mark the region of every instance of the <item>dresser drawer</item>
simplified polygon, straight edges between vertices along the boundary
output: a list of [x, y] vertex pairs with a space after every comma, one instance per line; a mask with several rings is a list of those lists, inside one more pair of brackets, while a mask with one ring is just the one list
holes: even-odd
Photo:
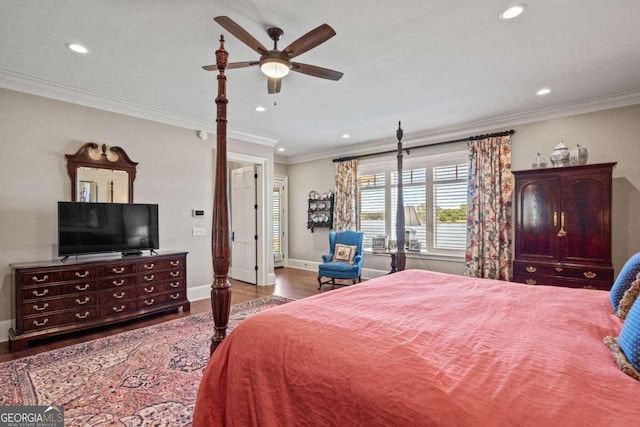
[[121, 276], [132, 275], [136, 273], [135, 263], [127, 262], [129, 263], [121, 263], [111, 264], [103, 266], [98, 267], [98, 271], [99, 277]]
[[23, 304], [23, 312], [25, 316], [48, 314], [52, 312], [78, 308], [95, 306], [97, 301], [97, 297], [95, 293], [85, 293], [66, 297], [58, 298], [49, 298], [38, 300], [28, 303]]
[[136, 297], [136, 287], [127, 287], [125, 288], [112, 289], [107, 291], [101, 291], [98, 295], [98, 305], [111, 304], [119, 304], [121, 301], [134, 298]]
[[155, 283], [167, 280], [173, 280], [177, 279], [184, 278], [185, 274], [185, 269], [174, 269], [172, 270], [167, 270], [155, 272], [150, 272], [138, 275], [138, 284], [141, 285], [152, 283]]
[[22, 295], [23, 301], [27, 301], [60, 296], [65, 296], [75, 294], [81, 294], [95, 292], [96, 290], [96, 281], [79, 281], [77, 282], [58, 284], [43, 285], [36, 287], [26, 287], [22, 289]]
[[143, 309], [152, 307], [168, 303], [172, 303], [177, 301], [186, 300], [186, 296], [184, 291], [180, 290], [161, 294], [155, 294], [144, 297], [139, 298], [138, 305], [138, 309]]
[[164, 258], [158, 259], [148, 260], [139, 264], [138, 272], [141, 273], [166, 269], [184, 268], [184, 258], [180, 257], [174, 258]]
[[99, 306], [98, 309], [99, 317], [105, 317], [117, 315], [131, 312], [137, 310], [138, 307], [136, 299], [130, 299], [128, 300], [120, 301], [109, 304]]
[[173, 291], [180, 290], [185, 288], [183, 281], [179, 280], [175, 280], [171, 281], [168, 281], [156, 283], [151, 283], [138, 286], [138, 297], [144, 297], [148, 295], [161, 293], [169, 291]]
[[42, 329], [46, 329], [58, 326], [92, 320], [96, 318], [96, 307], [88, 307], [84, 308], [51, 314], [29, 317], [25, 317], [23, 324], [25, 331], [29, 331]]
[[100, 280], [98, 285], [98, 289], [102, 291], [104, 290], [117, 289], [130, 286], [134, 286], [136, 282], [136, 276], [128, 276], [126, 277], [114, 277], [104, 280]]
[[579, 279], [587, 282], [592, 281], [607, 281], [613, 284], [613, 270], [610, 268], [606, 268], [590, 266], [586, 267], [573, 267], [559, 266], [555, 268], [556, 275], [563, 277]]

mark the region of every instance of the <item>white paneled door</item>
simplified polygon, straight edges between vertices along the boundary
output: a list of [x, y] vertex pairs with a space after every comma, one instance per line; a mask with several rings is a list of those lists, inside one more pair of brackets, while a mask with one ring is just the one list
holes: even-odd
[[257, 179], [255, 165], [231, 170], [231, 219], [232, 241], [232, 253], [230, 275], [234, 279], [253, 284], [257, 284], [257, 222], [256, 183]]

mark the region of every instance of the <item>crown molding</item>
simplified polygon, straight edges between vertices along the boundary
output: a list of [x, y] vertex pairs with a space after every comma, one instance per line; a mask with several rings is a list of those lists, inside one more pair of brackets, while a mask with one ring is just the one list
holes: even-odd
[[[0, 69], [0, 87], [7, 89], [80, 105], [170, 125], [183, 128], [205, 131], [215, 136], [216, 128], [215, 122], [196, 120], [165, 111], [92, 92], [75, 88], [62, 84], [9, 71], [4, 69]], [[227, 129], [228, 137], [234, 139], [266, 146], [274, 147], [279, 141], [243, 132]]]
[[[210, 121], [196, 120], [165, 111], [88, 91], [82, 90], [51, 81], [0, 69], [0, 87], [125, 115], [189, 129], [202, 130], [215, 136], [217, 126]], [[508, 127], [569, 116], [640, 104], [640, 91], [632, 91], [575, 102], [547, 108], [506, 115], [488, 119], [432, 129], [405, 135], [403, 141], [409, 149], [411, 144], [435, 142], [471, 134], [484, 133], [499, 128]], [[274, 161], [285, 164], [292, 164], [330, 158], [364, 154], [389, 149], [390, 140], [395, 141], [395, 136], [391, 132], [389, 137], [353, 144], [340, 150], [331, 150], [307, 155], [293, 156], [274, 155]], [[279, 141], [274, 139], [239, 131], [228, 129], [226, 134], [230, 138], [274, 148]]]

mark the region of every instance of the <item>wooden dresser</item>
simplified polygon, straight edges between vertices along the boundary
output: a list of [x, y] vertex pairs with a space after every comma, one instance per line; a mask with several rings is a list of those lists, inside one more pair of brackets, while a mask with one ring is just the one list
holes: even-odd
[[24, 350], [31, 340], [114, 323], [162, 311], [180, 309], [190, 311], [190, 304], [186, 295], [186, 252], [163, 252], [156, 255], [92, 259], [76, 261], [54, 261], [11, 264], [15, 306], [15, 325], [9, 332], [10, 351]]
[[612, 171], [616, 163], [607, 163], [579, 166], [519, 171], [515, 171], [515, 254], [513, 266], [514, 275], [513, 280], [520, 283], [592, 288], [607, 290], [612, 286], [614, 276], [611, 253], [611, 241]]

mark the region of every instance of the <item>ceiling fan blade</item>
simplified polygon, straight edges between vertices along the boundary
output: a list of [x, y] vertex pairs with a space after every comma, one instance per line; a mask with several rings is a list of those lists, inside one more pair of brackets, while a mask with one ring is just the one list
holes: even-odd
[[238, 39], [244, 43], [252, 49], [261, 55], [268, 53], [268, 49], [263, 45], [256, 39], [233, 20], [226, 16], [219, 16], [214, 18], [214, 20]]
[[270, 94], [279, 93], [281, 89], [281, 78], [268, 78], [268, 94]]
[[[242, 62], [238, 62], [232, 63], [227, 64], [226, 70], [227, 69], [234, 69], [248, 67], [256, 65], [260, 64], [259, 63], [259, 61], [246, 61]], [[206, 65], [208, 66], [203, 66], [202, 68], [208, 71], [217, 71], [217, 65]]]
[[336, 81], [340, 80], [344, 73], [341, 72], [325, 68], [307, 64], [292, 62], [292, 71], [294, 71], [312, 76]]
[[298, 56], [328, 40], [336, 34], [332, 27], [327, 24], [322, 24], [294, 41], [286, 47], [283, 51], [290, 58]]

